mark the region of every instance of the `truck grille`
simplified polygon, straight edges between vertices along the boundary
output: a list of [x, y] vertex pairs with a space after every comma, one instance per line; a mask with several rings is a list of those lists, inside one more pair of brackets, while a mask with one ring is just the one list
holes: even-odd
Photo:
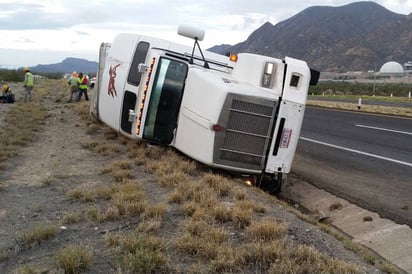
[[264, 167], [267, 148], [270, 144], [272, 127], [274, 120], [277, 103], [278, 102], [261, 98], [229, 94], [225, 102], [218, 124], [224, 127], [225, 131], [216, 132], [215, 138], [214, 163], [238, 168], [258, 170], [262, 170]]

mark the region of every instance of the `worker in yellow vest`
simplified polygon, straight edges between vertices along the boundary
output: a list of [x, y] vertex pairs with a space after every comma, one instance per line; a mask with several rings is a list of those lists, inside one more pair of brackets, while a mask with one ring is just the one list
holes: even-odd
[[88, 86], [88, 80], [85, 74], [84, 76], [82, 72], [80, 72], [78, 76], [79, 86], [79, 91], [77, 99], [78, 103], [81, 99], [84, 92], [85, 98], [86, 102], [87, 101], [89, 100], [87, 92]]
[[24, 84], [24, 101], [30, 100], [31, 102], [32, 98], [32, 93], [34, 85], [34, 79], [33, 75], [28, 67], [26, 67], [23, 69], [25, 73]]
[[13, 103], [15, 102], [15, 98], [13, 93], [10, 88], [7, 84], [6, 84], [2, 86], [2, 89], [3, 93], [1, 97], [0, 95], [0, 103]]

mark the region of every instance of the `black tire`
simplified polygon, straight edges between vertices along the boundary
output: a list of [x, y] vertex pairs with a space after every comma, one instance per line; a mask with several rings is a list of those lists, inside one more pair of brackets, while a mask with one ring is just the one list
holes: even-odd
[[280, 193], [282, 188], [282, 173], [273, 173], [275, 174], [262, 173], [258, 179], [258, 187], [272, 195], [274, 195]]

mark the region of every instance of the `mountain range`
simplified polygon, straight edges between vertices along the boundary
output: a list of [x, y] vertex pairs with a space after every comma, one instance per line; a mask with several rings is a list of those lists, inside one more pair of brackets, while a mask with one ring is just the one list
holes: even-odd
[[392, 12], [372, 1], [361, 1], [338, 7], [322, 6], [313, 6], [306, 9], [292, 17], [275, 25], [268, 22], [256, 30], [243, 42], [233, 45], [225, 45], [213, 46], [210, 50], [221, 54], [245, 52], [261, 54], [281, 58], [285, 56], [289, 56], [307, 61], [311, 67], [324, 71], [344, 72], [349, 70], [356, 71], [378, 70], [386, 61], [395, 61], [402, 64], [412, 60], [412, 13], [408, 16]]
[[[207, 50], [222, 54], [244, 52], [255, 53], [280, 58], [287, 56], [304, 60], [313, 68], [322, 71], [337, 72], [378, 70], [385, 63], [389, 61], [395, 61], [402, 64], [412, 60], [412, 13], [408, 15], [397, 14], [372, 1], [361, 1], [338, 7], [324, 6], [312, 6], [302, 11], [294, 16], [275, 25], [267, 22], [257, 29], [243, 42], [233, 45], [217, 45]], [[92, 74], [96, 72], [98, 64], [84, 59], [72, 58], [66, 58], [62, 63], [47, 65], [38, 65], [32, 68], [36, 72], [63, 72], [80, 71]]]
[[83, 72], [91, 75], [96, 74], [98, 63], [94, 61], [89, 61], [85, 59], [71, 57], [67, 57], [62, 62], [53, 64], [41, 64], [31, 67], [31, 70], [38, 73], [71, 73], [72, 71]]

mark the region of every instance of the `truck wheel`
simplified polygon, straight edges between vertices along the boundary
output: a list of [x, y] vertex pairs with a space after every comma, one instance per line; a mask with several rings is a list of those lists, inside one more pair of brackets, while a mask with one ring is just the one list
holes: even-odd
[[273, 173], [275, 174], [262, 173], [259, 178], [258, 181], [258, 186], [263, 190], [268, 193], [272, 195], [278, 194], [281, 190], [282, 186], [282, 173]]

